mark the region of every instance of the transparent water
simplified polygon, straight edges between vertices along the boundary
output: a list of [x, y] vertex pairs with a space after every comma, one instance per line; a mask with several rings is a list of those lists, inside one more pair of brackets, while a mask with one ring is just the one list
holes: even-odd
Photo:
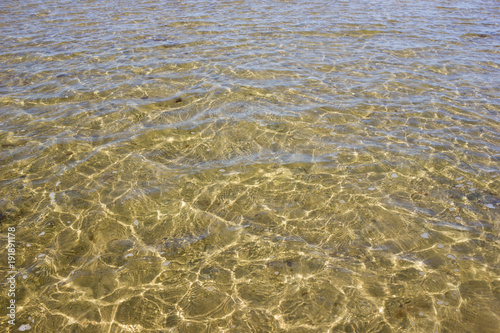
[[[498, 332], [500, 322], [500, 4], [495, 0], [435, 1], [415, 0], [297, 1], [145, 1], [29, 1], [0, 3], [0, 223], [2, 242], [1, 328], [10, 331], [60, 332]], [[7, 228], [16, 228], [16, 325], [7, 323]]]

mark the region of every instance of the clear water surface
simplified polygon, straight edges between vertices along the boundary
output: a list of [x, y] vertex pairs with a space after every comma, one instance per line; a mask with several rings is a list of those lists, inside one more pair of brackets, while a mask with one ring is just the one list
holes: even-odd
[[[0, 214], [2, 281], [0, 328], [18, 332], [422, 332], [498, 332], [500, 320], [500, 4], [497, 0], [427, 0], [277, 1], [269, 0], [89, 1], [0, 1]], [[7, 324], [7, 227], [16, 227], [16, 326]]]

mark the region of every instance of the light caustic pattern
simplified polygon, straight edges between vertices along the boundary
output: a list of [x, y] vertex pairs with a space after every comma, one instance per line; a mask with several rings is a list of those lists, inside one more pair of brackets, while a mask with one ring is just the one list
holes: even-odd
[[[495, 332], [500, 325], [500, 181], [499, 7], [496, 1], [311, 1], [180, 1], [52, 2], [32, 0], [3, 5], [0, 14], [1, 49], [0, 54], [0, 229], [6, 243], [8, 227], [16, 228], [16, 326], [10, 327], [3, 311], [0, 326], [15, 331], [56, 332]], [[2, 291], [0, 305], [5, 310], [10, 299]], [[7, 275], [2, 270], [2, 287], [5, 291]], [[7, 247], [2, 247], [1, 258], [7, 258]]]

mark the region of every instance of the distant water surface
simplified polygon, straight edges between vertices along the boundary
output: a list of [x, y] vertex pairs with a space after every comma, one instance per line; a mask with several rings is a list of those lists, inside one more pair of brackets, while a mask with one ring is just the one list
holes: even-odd
[[289, 1], [256, 0], [196, 1], [52, 1], [2, 1], [0, 9], [0, 225], [2, 244], [7, 244], [7, 227], [16, 228], [16, 325], [7, 324], [7, 245], [0, 252], [2, 263], [0, 306], [2, 330], [40, 332], [454, 332], [498, 333], [500, 317], [500, 2], [492, 0], [436, 1], [415, 0]]

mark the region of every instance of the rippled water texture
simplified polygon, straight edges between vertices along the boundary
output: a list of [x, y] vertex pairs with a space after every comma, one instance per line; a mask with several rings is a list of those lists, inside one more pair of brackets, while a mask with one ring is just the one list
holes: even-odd
[[[0, 20], [0, 148], [1, 329], [36, 332], [461, 332], [495, 333], [500, 325], [500, 6], [495, 0], [311, 1], [232, 0], [222, 1], [52, 1], [1, 1]], [[7, 324], [7, 227], [16, 227], [16, 325]]]

